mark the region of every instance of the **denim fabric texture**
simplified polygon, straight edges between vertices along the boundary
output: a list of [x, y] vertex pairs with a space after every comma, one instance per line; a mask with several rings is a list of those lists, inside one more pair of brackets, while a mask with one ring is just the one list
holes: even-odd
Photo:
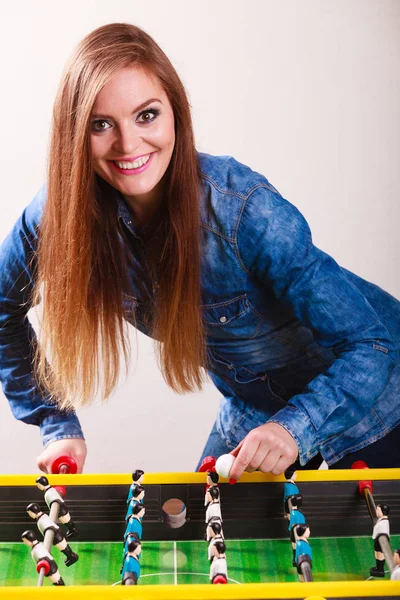
[[[229, 156], [215, 156], [198, 152], [203, 177], [200, 189], [202, 256], [202, 312], [207, 334], [209, 375], [222, 395], [215, 427], [227, 450], [233, 449], [250, 430], [270, 420], [280, 424], [292, 435], [298, 445], [300, 462], [304, 464], [319, 452], [329, 464], [382, 438], [400, 423], [400, 368], [399, 363], [400, 303], [380, 288], [343, 269], [327, 254], [314, 245], [307, 222], [294, 205], [284, 199], [265, 177]], [[26, 317], [27, 308], [24, 304], [35, 277], [27, 262], [35, 251], [37, 231], [46, 194], [44, 187], [26, 209], [0, 248], [0, 378], [15, 418], [40, 426], [44, 444], [66, 437], [83, 437], [76, 415], [62, 413], [40, 396], [31, 376], [31, 344], [35, 342], [35, 335]], [[123, 197], [116, 191], [108, 194], [133, 243], [124, 250], [131, 255], [140, 238]], [[136, 301], [136, 327], [149, 334], [142, 318], [142, 300], [133, 284], [132, 295]], [[134, 257], [138, 272], [145, 268], [138, 255]], [[133, 322], [132, 316], [126, 309], [126, 320]]]

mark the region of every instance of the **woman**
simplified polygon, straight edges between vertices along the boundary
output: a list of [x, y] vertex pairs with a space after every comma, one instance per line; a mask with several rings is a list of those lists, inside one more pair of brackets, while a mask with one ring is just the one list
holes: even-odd
[[[228, 156], [218, 157], [196, 152], [188, 100], [182, 83], [165, 54], [145, 32], [128, 24], [109, 24], [94, 31], [81, 42], [67, 66], [55, 101], [47, 184], [26, 209], [1, 247], [0, 376], [15, 417], [40, 426], [45, 449], [37, 465], [46, 472], [57, 454], [71, 454], [82, 471], [87, 449], [74, 408], [89, 403], [99, 388], [107, 398], [117, 383], [121, 351], [128, 360], [125, 319], [157, 341], [161, 368], [167, 383], [178, 393], [201, 388], [205, 368], [224, 398], [203, 455], [231, 452], [237, 457], [230, 474], [237, 479], [245, 469], [281, 473], [298, 457], [301, 464], [310, 466], [324, 459], [331, 465], [342, 466], [362, 453], [372, 465], [399, 465], [395, 428], [400, 422], [398, 343], [400, 336], [400, 304], [385, 292], [339, 267], [331, 258], [313, 245], [308, 225], [295, 207], [282, 198], [266, 178]], [[38, 342], [26, 316], [29, 307], [43, 301], [41, 337]]]

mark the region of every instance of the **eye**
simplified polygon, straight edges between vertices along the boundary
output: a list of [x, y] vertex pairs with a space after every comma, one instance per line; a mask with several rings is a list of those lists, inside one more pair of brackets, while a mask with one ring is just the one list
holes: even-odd
[[[144, 111], [143, 111], [139, 114], [138, 118], [140, 123], [146, 123], [154, 121], [160, 113], [160, 111], [159, 110], [154, 108], [155, 109], [148, 109]], [[153, 118], [148, 118], [148, 115], [153, 115]], [[146, 117], [141, 120], [140, 121], [141, 117]]]
[[92, 130], [96, 132], [100, 132], [105, 131], [110, 127], [110, 124], [105, 120], [103, 119], [99, 119], [92, 122]]

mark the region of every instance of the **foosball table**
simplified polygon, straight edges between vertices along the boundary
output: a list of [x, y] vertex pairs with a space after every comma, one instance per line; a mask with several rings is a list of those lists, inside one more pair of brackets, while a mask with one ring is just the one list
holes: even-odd
[[[53, 546], [52, 553], [65, 585], [56, 590], [47, 576], [42, 587], [38, 587], [38, 575], [28, 547], [20, 539], [26, 530], [38, 531], [26, 506], [38, 505], [45, 514], [48, 510], [34, 475], [0, 476], [0, 586], [0, 592], [7, 599], [41, 597], [115, 599], [135, 598], [146, 599], [224, 599], [283, 598], [287, 599], [324, 598], [400, 598], [400, 581], [391, 581], [389, 572], [379, 579], [369, 575], [375, 564], [371, 516], [368, 504], [372, 490], [374, 503], [390, 505], [390, 549], [400, 548], [400, 469], [371, 469], [367, 471], [354, 470], [298, 471], [296, 483], [302, 496], [302, 510], [311, 533], [309, 541], [312, 547], [312, 581], [300, 582], [298, 571], [292, 564], [293, 557], [283, 499], [286, 477], [258, 473], [246, 474], [233, 486], [221, 477], [218, 481], [227, 565], [227, 585], [211, 585], [205, 514], [206, 473], [144, 473], [142, 484], [146, 494], [140, 501], [146, 509], [141, 523], [140, 576], [135, 586], [122, 585], [121, 567], [124, 560], [123, 542], [127, 524], [128, 493], [132, 485], [132, 474], [85, 475], [61, 474], [47, 476], [51, 486], [65, 486], [65, 499], [78, 535], [68, 538], [68, 529], [61, 523], [71, 550], [80, 559], [65, 567], [67, 553]], [[359, 481], [369, 481], [366, 492]]]

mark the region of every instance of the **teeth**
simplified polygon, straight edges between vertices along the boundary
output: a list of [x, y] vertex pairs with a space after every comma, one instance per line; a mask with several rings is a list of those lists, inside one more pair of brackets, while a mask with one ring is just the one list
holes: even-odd
[[142, 166], [147, 163], [150, 157], [150, 153], [149, 155], [142, 157], [137, 160], [133, 162], [121, 162], [115, 161], [115, 163], [119, 168], [124, 169], [136, 169]]

